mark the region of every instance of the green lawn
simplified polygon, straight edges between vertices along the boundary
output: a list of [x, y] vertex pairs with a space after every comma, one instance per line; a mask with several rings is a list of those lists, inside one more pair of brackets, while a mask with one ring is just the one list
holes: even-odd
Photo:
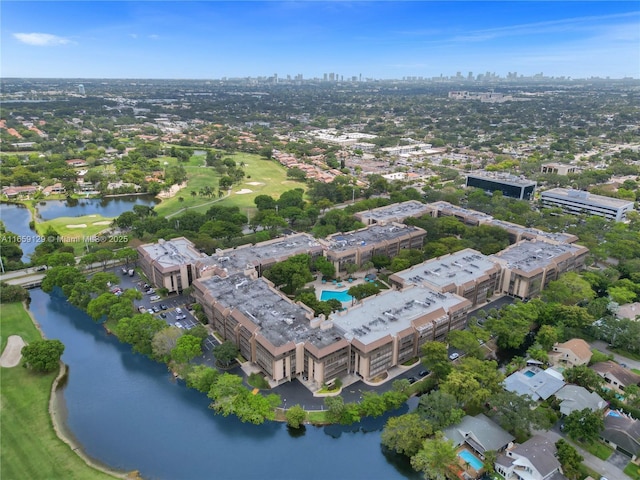
[[593, 455], [603, 460], [607, 460], [613, 452], [613, 450], [605, 444], [598, 441], [593, 442], [589, 443], [572, 440], [578, 445]]
[[36, 227], [39, 235], [44, 235], [48, 228], [51, 227], [55, 230], [66, 244], [73, 247], [76, 255], [81, 254], [85, 248], [85, 242], [91, 244], [95, 243], [95, 237], [102, 231], [109, 228], [113, 219], [105, 217], [96, 214], [76, 217], [60, 217], [50, 220], [42, 222], [37, 222]]
[[322, 410], [320, 411], [307, 411], [307, 421], [312, 424], [328, 424], [327, 417], [327, 410]]
[[629, 463], [623, 472], [627, 475], [634, 480], [640, 480], [640, 466], [632, 463]]
[[[42, 479], [108, 479], [113, 477], [91, 468], [64, 443], [56, 436], [48, 411], [51, 385], [58, 372], [45, 375], [35, 374], [19, 366], [12, 368], [2, 368], [0, 372], [0, 396], [2, 408], [0, 410], [0, 476], [3, 480]], [[20, 303], [0, 305], [1, 337], [2, 349], [6, 344], [8, 336], [15, 334], [20, 335], [27, 343], [42, 338]]]
[[[277, 198], [285, 191], [297, 188], [307, 189], [305, 184], [287, 179], [286, 174], [286, 168], [274, 161], [268, 161], [255, 154], [237, 153], [224, 156], [233, 158], [239, 164], [244, 161], [246, 176], [242, 182], [232, 187], [231, 194], [222, 198], [217, 198], [219, 175], [214, 168], [204, 166], [204, 156], [193, 156], [184, 166], [188, 174], [187, 187], [183, 189], [173, 198], [164, 200], [154, 208], [160, 215], [168, 216], [186, 208], [203, 213], [213, 204], [218, 204], [226, 206], [238, 206], [242, 212], [250, 215], [256, 210], [253, 200], [257, 195], [266, 194]], [[217, 194], [212, 197], [203, 197], [198, 194], [201, 188], [207, 186], [211, 186]], [[175, 164], [176, 160], [172, 158], [160, 159], [170, 164]], [[235, 192], [251, 190], [250, 193], [239, 194]], [[190, 192], [198, 193], [195, 197]]]

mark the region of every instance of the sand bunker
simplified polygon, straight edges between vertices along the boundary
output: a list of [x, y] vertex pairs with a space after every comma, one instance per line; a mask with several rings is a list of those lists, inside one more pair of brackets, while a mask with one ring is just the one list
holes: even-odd
[[264, 183], [258, 182], [247, 182], [248, 186], [249, 185], [255, 186], [264, 185]]
[[24, 341], [21, 336], [15, 335], [11, 335], [8, 339], [7, 344], [0, 358], [0, 367], [10, 368], [18, 365], [22, 357], [21, 350], [26, 345]]
[[239, 194], [244, 194], [253, 193], [253, 191], [249, 189], [243, 189], [234, 193]]
[[109, 221], [99, 221], [97, 222], [93, 222], [93, 225], [109, 225], [113, 222]]
[[85, 228], [88, 226], [85, 224], [69, 224], [65, 226], [68, 228]]

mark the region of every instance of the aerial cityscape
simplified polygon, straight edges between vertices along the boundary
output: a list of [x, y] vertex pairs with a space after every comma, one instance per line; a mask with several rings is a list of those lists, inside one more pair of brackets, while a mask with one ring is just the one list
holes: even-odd
[[3, 2], [0, 97], [0, 476], [4, 479], [201, 479], [304, 478], [481, 480], [640, 480], [640, 8], [630, 2], [64, 2]]

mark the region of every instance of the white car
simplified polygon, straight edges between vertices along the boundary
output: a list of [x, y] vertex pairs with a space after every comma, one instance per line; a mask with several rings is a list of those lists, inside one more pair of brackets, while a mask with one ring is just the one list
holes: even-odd
[[160, 300], [161, 297], [157, 295], [155, 295], [150, 297], [150, 301], [155, 301]]
[[453, 361], [459, 358], [459, 354], [455, 352], [449, 355], [449, 359]]

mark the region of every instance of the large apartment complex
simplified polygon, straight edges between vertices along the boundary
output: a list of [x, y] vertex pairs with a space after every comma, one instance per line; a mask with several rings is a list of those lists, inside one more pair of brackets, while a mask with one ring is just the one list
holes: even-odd
[[563, 212], [576, 215], [585, 214], [601, 216], [611, 220], [620, 221], [625, 221], [627, 212], [634, 210], [634, 201], [613, 198], [599, 195], [595, 195], [585, 191], [561, 188], [556, 188], [541, 192], [541, 201], [543, 206], [550, 207], [557, 207], [561, 208]]
[[[348, 374], [355, 374], [368, 381], [418, 355], [425, 341], [445, 339], [449, 331], [465, 328], [469, 309], [485, 302], [497, 292], [527, 299], [539, 294], [542, 288], [562, 273], [583, 268], [587, 249], [572, 243], [576, 237], [548, 233], [494, 220], [490, 216], [441, 202], [423, 206], [416, 201], [369, 211], [370, 226], [356, 231], [336, 234], [319, 241], [307, 234], [295, 234], [256, 244], [218, 251], [211, 257], [198, 252], [186, 238], [179, 238], [138, 247], [141, 267], [151, 281], [174, 292], [192, 285], [196, 301], [201, 304], [208, 321], [223, 338], [236, 344], [243, 356], [261, 368], [272, 382], [281, 383], [297, 378], [317, 387]], [[390, 276], [391, 289], [365, 299], [329, 316], [315, 317], [313, 310], [288, 298], [263, 277], [264, 271], [276, 263], [298, 254], [307, 254], [313, 257], [324, 256], [334, 263], [338, 272], [344, 271], [349, 262], [360, 267], [377, 254], [393, 257], [403, 249], [420, 248], [427, 233], [422, 228], [396, 223], [403, 217], [426, 214], [435, 216], [454, 215], [469, 224], [496, 224], [510, 232], [514, 244], [498, 254], [487, 256], [471, 249], [432, 259]]]

